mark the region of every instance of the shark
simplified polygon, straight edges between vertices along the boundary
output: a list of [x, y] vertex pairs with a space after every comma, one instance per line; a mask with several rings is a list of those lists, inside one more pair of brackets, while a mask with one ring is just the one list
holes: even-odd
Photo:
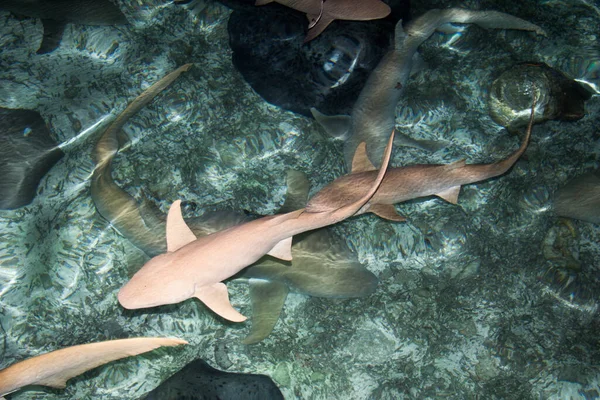
[[1, 0], [0, 9], [5, 9], [15, 14], [41, 19], [44, 29], [42, 42], [36, 54], [45, 54], [53, 51], [60, 45], [65, 27], [67, 23], [74, 23], [86, 25], [124, 25], [129, 23], [119, 7], [109, 0]]
[[176, 200], [171, 206], [168, 213], [166, 230], [167, 252], [151, 259], [121, 288], [117, 296], [120, 304], [127, 309], [137, 309], [177, 303], [193, 297], [197, 298], [211, 310], [225, 319], [235, 322], [241, 322], [247, 319], [231, 305], [226, 285], [222, 281], [233, 276], [265, 255], [269, 255], [287, 261], [292, 261], [291, 246], [293, 236], [340, 222], [360, 212], [375, 192], [383, 179], [391, 154], [394, 132], [391, 132], [381, 166], [373, 184], [362, 197], [341, 207], [324, 212], [308, 212], [303, 208], [283, 214], [262, 217], [203, 237], [197, 238], [186, 224], [181, 213], [180, 200]]
[[[527, 131], [519, 148], [506, 158], [498, 162], [487, 164], [466, 164], [465, 160], [461, 160], [448, 164], [421, 164], [389, 168], [381, 184], [366, 206], [361, 209], [360, 213], [371, 212], [382, 218], [398, 222], [405, 221], [405, 218], [397, 213], [394, 204], [418, 198], [434, 195], [453, 204], [457, 204], [460, 190], [462, 186], [496, 177], [505, 173], [512, 167], [525, 151], [531, 136], [534, 119], [536, 103], [534, 98]], [[362, 197], [372, 184], [377, 174], [362, 145], [357, 151], [352, 164], [352, 173], [342, 177], [323, 188], [306, 204], [306, 210], [316, 213], [338, 208], [342, 204]]]
[[33, 357], [14, 364], [0, 371], [0, 397], [13, 392], [25, 386], [34, 385], [48, 386], [55, 388], [65, 388], [68, 380], [87, 371], [112, 361], [127, 357], [138, 355], [165, 346], [177, 346], [189, 343], [184, 340], [173, 338], [145, 337], [139, 337], [91, 343], [68, 347]]
[[[451, 8], [443, 10], [434, 9], [427, 12], [410, 23], [403, 29], [401, 20], [396, 24], [394, 43], [370, 75], [353, 107], [350, 115], [327, 116], [312, 108], [311, 112], [318, 123], [332, 136], [344, 139], [344, 155], [346, 164], [349, 169], [358, 144], [367, 142], [367, 152], [370, 160], [376, 165], [380, 161], [385, 145], [385, 139], [395, 125], [396, 107], [402, 95], [411, 72], [418, 47], [438, 29], [449, 23], [474, 23], [484, 28], [495, 29], [514, 29], [532, 31], [545, 36], [544, 30], [536, 25], [519, 18], [498, 11], [472, 11], [464, 9]], [[395, 144], [419, 148], [429, 151], [435, 151], [444, 145], [418, 141], [397, 133]]]
[[329, 24], [335, 20], [344, 20], [363, 21], [384, 18], [390, 14], [391, 10], [389, 6], [380, 0], [257, 0], [255, 5], [260, 6], [274, 2], [278, 3], [306, 14], [309, 21], [308, 31], [304, 41], [305, 43], [315, 38], [326, 29]]
[[[323, 228], [296, 236], [293, 240], [292, 250], [293, 260], [292, 264], [266, 256], [233, 278], [246, 280], [249, 286], [252, 309], [252, 320], [250, 332], [243, 343], [249, 344], [258, 342], [269, 336], [278, 319], [288, 294], [292, 292], [318, 297], [335, 298], [364, 297], [372, 293], [377, 285], [377, 277], [362, 266], [344, 242], [330, 233], [329, 229]], [[118, 131], [145, 103], [135, 101], [104, 131], [93, 150], [93, 158], [97, 164], [92, 176], [91, 189], [92, 198], [98, 211], [111, 225], [134, 245], [150, 257], [166, 252], [166, 219], [154, 205], [145, 199], [139, 202], [116, 184], [112, 178], [112, 162], [124, 140]], [[205, 213], [200, 217], [187, 218], [186, 222], [196, 236], [205, 236], [248, 221], [249, 216], [229, 210], [220, 210]], [[310, 184], [305, 174], [290, 169], [287, 174], [288, 190], [285, 201], [277, 213], [285, 213], [304, 207], [308, 199]], [[156, 86], [152, 86], [139, 96], [149, 102], [190, 65], [185, 65]]]
[[150, 255], [157, 255], [166, 250], [165, 242], [153, 232], [164, 227], [164, 223], [157, 209], [150, 203], [145, 201], [140, 207], [134, 198], [116, 184], [112, 178], [112, 162], [124, 140], [121, 134], [123, 126], [129, 119], [180, 76], [184, 72], [188, 71], [194, 64], [185, 64], [163, 77], [130, 103], [125, 109], [107, 128], [102, 134], [91, 154], [95, 165], [91, 178], [91, 195], [98, 212], [107, 220], [122, 234], [130, 239], [134, 245]]

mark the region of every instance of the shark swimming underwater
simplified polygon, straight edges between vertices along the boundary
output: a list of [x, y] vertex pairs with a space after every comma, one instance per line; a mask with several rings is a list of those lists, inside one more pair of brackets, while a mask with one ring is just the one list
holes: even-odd
[[36, 356], [14, 364], [0, 371], [0, 400], [3, 395], [16, 391], [25, 386], [32, 385], [39, 385], [57, 388], [65, 388], [68, 380], [87, 371], [112, 361], [140, 354], [165, 346], [176, 346], [188, 343], [184, 340], [178, 339], [150, 337], [134, 338], [108, 341], [72, 346]]
[[[455, 9], [431, 10], [410, 23], [403, 29], [401, 20], [396, 26], [394, 44], [370, 75], [353, 108], [350, 116], [326, 116], [314, 109], [311, 110], [316, 120], [334, 137], [345, 138], [344, 153], [346, 164], [349, 168], [358, 145], [363, 142], [367, 142], [367, 154], [373, 164], [378, 165], [385, 146], [385, 139], [395, 125], [396, 106], [402, 95], [413, 65], [413, 60], [419, 46], [439, 28], [448, 23], [473, 23], [485, 28], [502, 29], [515, 29], [533, 31], [544, 36], [544, 32], [540, 27], [521, 19], [504, 13], [493, 11], [475, 11]], [[396, 134], [396, 144], [421, 148], [434, 152], [440, 146], [425, 145], [404, 135]]]
[[150, 255], [155, 255], [165, 251], [166, 247], [162, 238], [154, 233], [159, 229], [164, 229], [164, 221], [157, 215], [157, 211], [148, 202], [139, 206], [135, 199], [117, 185], [112, 178], [112, 162], [120, 147], [119, 142], [119, 134], [124, 124], [159, 93], [172, 83], [182, 73], [189, 70], [193, 64], [185, 64], [167, 75], [154, 84], [134, 100], [127, 107], [105, 131], [98, 141], [93, 151], [92, 157], [96, 165], [91, 178], [91, 196], [99, 213], [106, 219], [122, 234], [130, 239], [134, 245]]
[[388, 5], [379, 0], [257, 0], [255, 4], [259, 6], [274, 2], [307, 14], [307, 16], [310, 21], [307, 34], [304, 40], [305, 43], [317, 37], [334, 19], [343, 20], [364, 21], [383, 18], [390, 14], [391, 10]]
[[[366, 296], [375, 290], [377, 283], [376, 276], [363, 267], [342, 240], [333, 236], [328, 229], [322, 228], [296, 237], [292, 246], [292, 268], [286, 263], [270, 257], [264, 257], [256, 263], [243, 271], [239, 277], [248, 281], [252, 306], [252, 320], [251, 331], [243, 343], [256, 343], [269, 335], [278, 319], [289, 292], [328, 298], [345, 298]], [[113, 181], [111, 167], [112, 161], [119, 149], [118, 133], [123, 124], [145, 104], [135, 100], [102, 135], [93, 151], [93, 158], [99, 163], [93, 174], [91, 188], [93, 201], [100, 214], [108, 220], [112, 226], [138, 248], [151, 257], [166, 252], [166, 218], [159, 214], [159, 210], [148, 202], [139, 203]], [[185, 220], [196, 236], [204, 236], [249, 221], [247, 215], [230, 211], [215, 211]], [[277, 213], [285, 213], [304, 207], [307, 201], [310, 184], [303, 173], [290, 170], [287, 175], [288, 191], [285, 202]], [[139, 97], [149, 101], [177, 77], [188, 66], [184, 66], [149, 88]]]
[[392, 130], [379, 172], [371, 188], [358, 200], [345, 204], [341, 207], [324, 212], [312, 213], [301, 209], [287, 213], [264, 217], [206, 236], [197, 238], [183, 220], [179, 200], [175, 201], [169, 210], [167, 221], [167, 253], [155, 257], [145, 264], [118, 293], [118, 300], [125, 309], [136, 309], [177, 303], [192, 297], [196, 297], [217, 314], [230, 321], [239, 322], [247, 319], [230, 304], [226, 285], [222, 281], [233, 276], [266, 254], [285, 260], [292, 260], [291, 247], [293, 236], [308, 231], [313, 230], [337, 223], [357, 213], [369, 200], [375, 192], [383, 179], [391, 154], [392, 143], [394, 134]]
[[[371, 212], [383, 218], [399, 222], [406, 220], [396, 212], [394, 204], [417, 198], [434, 195], [439, 197], [453, 204], [457, 203], [461, 186], [481, 181], [502, 175], [509, 170], [526, 150], [531, 134], [534, 119], [536, 103], [534, 99], [527, 131], [520, 147], [508, 157], [503, 160], [489, 164], [466, 164], [463, 159], [450, 164], [441, 165], [431, 164], [389, 168], [381, 184], [367, 205], [360, 212]], [[340, 178], [319, 191], [307, 204], [306, 209], [312, 212], [323, 212], [331, 209], [335, 209], [344, 203], [363, 196], [365, 192], [372, 184], [377, 172], [367, 157], [363, 143], [357, 150], [352, 166], [352, 173]]]

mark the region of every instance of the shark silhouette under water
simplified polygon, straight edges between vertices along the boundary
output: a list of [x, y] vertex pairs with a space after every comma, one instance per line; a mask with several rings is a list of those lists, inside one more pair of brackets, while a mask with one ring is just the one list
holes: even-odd
[[[473, 23], [485, 28], [504, 29], [514, 29], [534, 31], [539, 34], [545, 34], [541, 28], [524, 20], [504, 13], [493, 11], [473, 11], [457, 8], [442, 10], [431, 10], [410, 23], [403, 29], [401, 20], [396, 26], [394, 44], [370, 75], [354, 105], [350, 116], [326, 116], [314, 109], [311, 110], [316, 120], [334, 137], [345, 138], [344, 153], [346, 164], [349, 168], [358, 145], [363, 142], [367, 142], [367, 153], [371, 162], [377, 166], [381, 159], [387, 136], [395, 125], [396, 108], [412, 69], [414, 56], [419, 46], [439, 28], [448, 23]], [[438, 149], [429, 142], [420, 142], [398, 133], [396, 144], [421, 148], [431, 151]]]
[[[464, 159], [450, 164], [439, 165], [435, 164], [423, 164], [389, 168], [381, 184], [367, 205], [360, 212], [371, 212], [383, 218], [396, 221], [406, 220], [396, 212], [394, 204], [417, 198], [435, 195], [453, 204], [457, 203], [461, 186], [481, 181], [502, 175], [509, 170], [526, 150], [531, 134], [534, 118], [536, 102], [534, 98], [529, 123], [525, 136], [519, 148], [508, 157], [498, 162], [487, 164], [466, 164]], [[352, 164], [352, 173], [340, 178], [323, 188], [307, 203], [306, 210], [313, 212], [323, 212], [330, 209], [335, 209], [346, 202], [361, 197], [372, 184], [377, 173], [362, 145], [358, 148]]]
[[[256, 343], [269, 335], [278, 319], [288, 293], [293, 292], [319, 297], [334, 298], [364, 297], [375, 290], [378, 278], [362, 266], [343, 241], [333, 236], [329, 229], [323, 228], [294, 237], [292, 248], [293, 261], [291, 269], [288, 263], [269, 257], [264, 257], [235, 277], [248, 280], [252, 305], [252, 320], [251, 331], [243, 343]], [[165, 219], [154, 205], [148, 202], [138, 202], [114, 182], [111, 169], [112, 161], [119, 148], [119, 131], [126, 121], [190, 66], [185, 65], [165, 77], [145, 91], [140, 97], [132, 102], [113, 124], [106, 129], [93, 151], [93, 157], [97, 164], [92, 177], [92, 198], [100, 214], [111, 222], [112, 226], [137, 247], [151, 257], [166, 252]], [[208, 212], [199, 217], [185, 220], [196, 236], [205, 236], [248, 221], [248, 216], [230, 211]], [[304, 207], [308, 197], [309, 183], [304, 174], [296, 171], [288, 171], [287, 179], [288, 191], [284, 205], [278, 212], [285, 213]]]

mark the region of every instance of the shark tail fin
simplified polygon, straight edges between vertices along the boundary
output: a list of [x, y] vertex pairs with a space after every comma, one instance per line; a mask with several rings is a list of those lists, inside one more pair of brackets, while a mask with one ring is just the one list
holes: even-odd
[[191, 242], [197, 239], [194, 234], [184, 221], [181, 211], [181, 200], [176, 200], [171, 206], [168, 213], [167, 218], [166, 231], [167, 251], [172, 252], [177, 250]]
[[247, 318], [234, 309], [230, 302], [226, 284], [220, 282], [210, 285], [201, 287], [196, 291], [195, 296], [214, 312], [223, 318], [233, 322], [243, 322]]

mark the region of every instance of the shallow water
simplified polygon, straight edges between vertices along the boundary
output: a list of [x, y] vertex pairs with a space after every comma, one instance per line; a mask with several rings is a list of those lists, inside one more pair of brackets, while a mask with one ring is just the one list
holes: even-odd
[[[549, 121], [534, 127], [531, 143], [522, 159], [503, 177], [463, 187], [456, 206], [431, 198], [411, 201], [396, 207], [409, 221], [398, 225], [367, 214], [328, 228], [345, 240], [361, 262], [380, 279], [376, 293], [364, 298], [338, 300], [290, 294], [272, 335], [257, 345], [241, 345], [250, 325], [224, 322], [195, 300], [148, 310], [126, 311], [117, 302], [116, 293], [148, 258], [97, 214], [88, 188], [93, 166], [91, 152], [100, 128], [76, 141], [40, 183], [37, 196], [29, 206], [0, 212], [0, 368], [34, 355], [70, 345], [131, 336], [173, 336], [187, 339], [191, 345], [115, 362], [70, 380], [66, 390], [30, 389], [13, 394], [12, 399], [65, 398], [138, 399], [193, 359], [202, 358], [221, 370], [271, 375], [287, 399], [395, 399], [430, 398], [591, 399], [600, 397], [600, 298], [600, 228], [588, 222], [560, 220], [551, 213], [552, 194], [570, 178], [598, 167], [600, 108], [597, 96], [586, 102], [586, 117], [576, 122]], [[34, 109], [41, 113], [57, 142], [62, 144], [110, 114], [117, 115], [136, 95], [179, 65], [192, 61], [195, 66], [140, 112], [124, 128], [132, 144], [116, 157], [113, 176], [118, 184], [139, 200], [145, 195], [165, 212], [173, 201], [182, 198], [197, 205], [195, 212], [234, 210], [266, 215], [277, 211], [284, 201], [286, 169], [297, 169], [307, 173], [314, 192], [344, 172], [341, 142], [330, 140], [313, 120], [276, 108], [257, 95], [232, 66], [226, 26], [229, 11], [214, 4], [196, 15], [186, 8], [156, 1], [143, 3], [120, 1], [119, 5], [133, 25], [124, 27], [67, 25], [60, 48], [47, 55], [35, 55], [42, 33], [40, 20], [18, 18], [0, 10], [0, 107]], [[545, 1], [528, 7], [520, 2], [425, 2], [414, 4], [413, 15], [418, 16], [430, 8], [454, 5], [503, 11], [534, 22], [549, 32], [545, 39], [526, 32], [488, 31], [470, 25], [461, 33], [434, 34], [420, 49], [427, 66], [410, 80], [396, 117], [403, 133], [419, 139], [448, 141], [448, 148], [433, 154], [406, 147], [396, 147], [391, 164], [448, 163], [465, 157], [468, 163], [496, 161], [516, 149], [519, 140], [491, 121], [486, 104], [491, 81], [509, 66], [522, 61], [545, 62], [574, 77], [600, 86], [598, 31], [600, 12], [590, 3], [575, 1]], [[227, 283], [233, 305], [245, 315], [252, 315], [247, 284], [239, 280]]]

